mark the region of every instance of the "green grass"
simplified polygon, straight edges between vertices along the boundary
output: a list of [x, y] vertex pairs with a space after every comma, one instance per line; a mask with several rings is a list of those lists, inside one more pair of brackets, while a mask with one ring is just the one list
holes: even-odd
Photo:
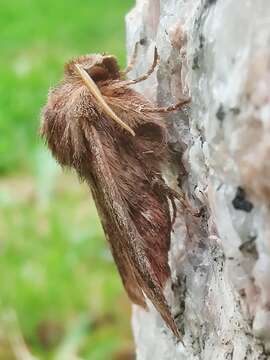
[[86, 186], [79, 183], [74, 175], [63, 174], [47, 152], [38, 135], [40, 109], [45, 104], [48, 90], [62, 78], [63, 64], [72, 57], [82, 54], [105, 51], [116, 55], [121, 65], [125, 64], [124, 16], [133, 4], [133, 0], [100, 1], [96, 0], [2, 0], [0, 16], [1, 49], [0, 66], [0, 300], [0, 360], [14, 360], [19, 338], [23, 340], [23, 344], [39, 359], [67, 360], [74, 353], [82, 359], [101, 360], [113, 359], [116, 353], [131, 348], [131, 337], [129, 321], [129, 304], [104, 238], [95, 208]]
[[[37, 179], [33, 184], [29, 178], [5, 179], [0, 182], [0, 230], [1, 257], [0, 268], [0, 319], [1, 329], [11, 329], [9, 337], [16, 323], [10, 313], [15, 312], [18, 320], [20, 331], [32, 352], [38, 354], [41, 358], [48, 359], [57, 354], [63, 348], [72, 346], [76, 352], [84, 355], [83, 359], [108, 359], [111, 353], [118, 350], [130, 342], [129, 320], [129, 306], [109, 251], [101, 230], [95, 209], [86, 186], [68, 175], [60, 176], [55, 172], [52, 186], [45, 197]], [[15, 196], [14, 187], [20, 193], [20, 197]]]

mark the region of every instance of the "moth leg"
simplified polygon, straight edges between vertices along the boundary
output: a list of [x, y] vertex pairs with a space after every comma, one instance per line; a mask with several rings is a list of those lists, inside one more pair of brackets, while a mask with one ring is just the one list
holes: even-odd
[[[194, 209], [194, 208], [187, 197], [183, 192], [180, 193], [172, 189], [166, 185], [166, 190], [171, 201], [172, 203], [176, 198], [193, 216], [198, 217], [201, 215], [201, 210], [203, 209]], [[172, 205], [173, 207], [173, 204]]]
[[123, 83], [127, 86], [135, 84], [145, 80], [152, 74], [156, 67], [158, 63], [159, 57], [157, 52], [157, 48], [155, 47], [154, 55], [154, 59], [151, 67], [145, 74], [141, 76], [136, 79], [132, 80], [128, 80]]
[[188, 104], [191, 100], [190, 98], [185, 98], [187, 99], [182, 99], [177, 103], [173, 105], [167, 107], [141, 108], [140, 110], [141, 112], [158, 113], [167, 113], [172, 112], [178, 110], [184, 105]]
[[176, 218], [177, 210], [175, 203], [175, 199], [177, 199], [184, 207], [184, 208], [188, 210], [192, 215], [197, 217], [201, 215], [201, 208], [200, 210], [194, 209], [190, 202], [183, 192], [178, 192], [169, 187], [167, 184], [160, 179], [156, 178], [154, 178], [152, 184], [152, 186], [154, 186], [158, 187], [159, 191], [161, 190], [165, 192], [170, 200], [172, 205], [173, 212], [172, 221], [172, 226], [174, 223]]
[[168, 196], [171, 202], [173, 214], [172, 215], [171, 225], [173, 228], [176, 218], [177, 212], [177, 208], [175, 203], [175, 199], [174, 195], [168, 194]]
[[139, 41], [137, 41], [135, 45], [133, 53], [131, 58], [126, 68], [127, 69], [125, 69], [120, 73], [123, 75], [125, 75], [129, 73], [134, 67], [135, 63], [137, 59], [138, 51]]
[[181, 201], [180, 198], [182, 196], [172, 189], [167, 185], [165, 183], [162, 179], [155, 177], [151, 179], [153, 180], [152, 181], [151, 184], [153, 188], [156, 188], [158, 192], [163, 191], [161, 192], [165, 192], [171, 203], [172, 207], [172, 215], [171, 226], [173, 226], [175, 222], [177, 213], [177, 208], [175, 202], [175, 198], [176, 198], [180, 201], [182, 202], [184, 199], [185, 198], [181, 198]]

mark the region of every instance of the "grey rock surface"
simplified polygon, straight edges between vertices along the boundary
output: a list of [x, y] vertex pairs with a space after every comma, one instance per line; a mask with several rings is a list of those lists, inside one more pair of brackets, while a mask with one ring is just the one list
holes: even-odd
[[173, 168], [165, 170], [168, 182], [177, 189], [179, 184], [195, 208], [202, 208], [202, 217], [196, 218], [179, 206], [169, 255], [172, 274], [172, 283], [168, 283], [167, 296], [183, 336], [183, 344], [175, 340], [153, 307], [149, 305], [149, 312], [133, 306], [133, 327], [138, 360], [193, 359], [269, 359], [270, 341], [270, 115], [270, 0], [137, 0], [135, 8], [127, 16], [127, 44], [129, 57], [133, 51], [136, 42], [140, 42], [138, 60], [130, 76], [134, 78], [148, 69], [152, 63], [154, 46], [158, 49], [160, 63], [155, 73], [144, 82], [136, 85], [138, 90], [161, 106], [170, 105], [184, 96], [192, 96], [191, 105], [176, 113], [166, 116], [170, 137], [170, 145], [174, 151], [176, 160]]

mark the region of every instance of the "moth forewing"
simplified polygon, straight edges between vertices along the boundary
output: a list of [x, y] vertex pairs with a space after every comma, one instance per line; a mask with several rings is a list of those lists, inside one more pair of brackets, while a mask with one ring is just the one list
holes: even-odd
[[[175, 335], [179, 336], [179, 333], [173, 320], [170, 311], [163, 293], [163, 284], [159, 280], [158, 274], [156, 274], [148, 257], [145, 241], [139, 233], [136, 224], [127, 211], [127, 206], [123, 200], [116, 184], [118, 180], [113, 178], [98, 134], [93, 125], [90, 130], [86, 132], [89, 139], [89, 147], [92, 155], [96, 161], [92, 163], [91, 170], [90, 186], [95, 194], [97, 206], [101, 215], [101, 220], [109, 241], [111, 245], [113, 254], [119, 254], [119, 249], [124, 252], [129, 265], [125, 269], [131, 273], [124, 275], [136, 281], [132, 285], [135, 289], [139, 284], [140, 292], [142, 290], [152, 302], [159, 312], [165, 321], [171, 328]], [[110, 230], [107, 223], [108, 216], [110, 217], [110, 226], [113, 225], [114, 231], [118, 232], [118, 242], [115, 238], [111, 238]], [[122, 268], [122, 260], [119, 264], [119, 259], [117, 255], [116, 262], [121, 274]], [[129, 284], [124, 283], [125, 287], [130, 286]], [[110, 215], [104, 216], [104, 212]], [[143, 303], [143, 298], [139, 300]]]

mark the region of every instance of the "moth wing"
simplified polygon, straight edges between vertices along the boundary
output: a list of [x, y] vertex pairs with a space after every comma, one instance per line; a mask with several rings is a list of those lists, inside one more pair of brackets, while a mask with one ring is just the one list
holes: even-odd
[[[153, 232], [154, 236], [149, 243], [145, 237], [140, 234], [134, 222], [136, 217], [132, 218], [127, 205], [123, 200], [120, 185], [117, 181], [117, 173], [112, 174], [112, 164], [108, 165], [107, 156], [111, 150], [110, 146], [106, 148], [107, 153], [103, 152], [106, 145], [101, 141], [99, 133], [96, 128], [103, 121], [110, 123], [111, 119], [102, 119], [85, 86], [74, 91], [67, 82], [53, 91], [43, 112], [43, 122], [41, 131], [54, 155], [60, 163], [65, 166], [74, 167], [81, 177], [88, 181], [98, 210], [101, 218], [103, 227], [124, 285], [131, 300], [138, 305], [146, 307], [145, 296], [146, 295], [178, 338], [179, 334], [163, 293], [164, 282], [169, 275], [169, 268], [165, 269], [165, 277], [160, 276], [167, 263], [167, 245], [169, 230], [167, 226], [165, 237], [156, 228]], [[157, 261], [156, 267], [150, 263], [154, 260], [149, 258], [149, 248], [151, 248], [151, 257], [155, 252], [155, 236], [159, 236], [163, 247], [159, 251], [156, 257], [162, 261]], [[103, 135], [110, 138], [110, 133], [103, 129]], [[168, 216], [163, 214], [167, 220]], [[158, 268], [160, 263], [162, 269]]]
[[178, 338], [179, 334], [163, 293], [163, 286], [160, 282], [150, 263], [145, 250], [144, 242], [130, 216], [119, 192], [116, 181], [112, 176], [110, 169], [107, 163], [105, 154], [98, 133], [93, 125], [90, 125], [85, 132], [89, 149], [94, 161], [91, 161], [91, 177], [90, 184], [93, 194], [102, 222], [105, 232], [111, 246], [113, 255], [122, 278], [125, 287], [131, 299], [136, 303], [140, 305], [145, 305], [143, 293], [148, 297], [160, 313], [163, 318]]

